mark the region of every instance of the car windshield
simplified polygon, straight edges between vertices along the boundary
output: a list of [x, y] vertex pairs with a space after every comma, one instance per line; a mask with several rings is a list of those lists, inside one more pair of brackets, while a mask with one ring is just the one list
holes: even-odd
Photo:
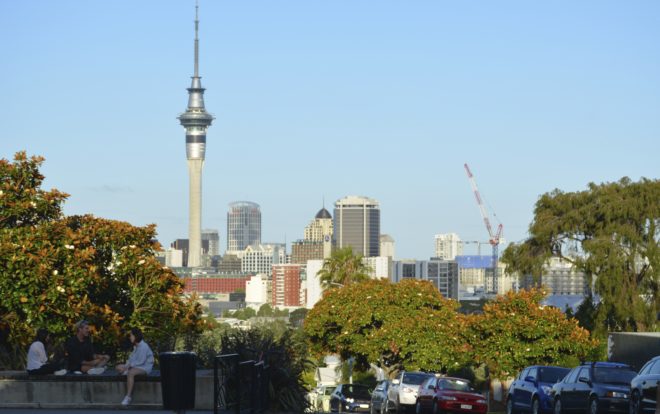
[[406, 373], [403, 377], [402, 382], [406, 384], [415, 385], [421, 385], [429, 376], [424, 374], [420, 374]]
[[538, 377], [540, 382], [552, 383], [556, 383], [562, 380], [565, 376], [571, 369], [566, 368], [556, 367], [539, 367], [539, 375]]
[[443, 379], [439, 381], [440, 388], [444, 390], [461, 391], [469, 392], [473, 390], [472, 389], [469, 382], [464, 380], [456, 379]]
[[624, 384], [628, 385], [631, 381], [637, 374], [633, 371], [625, 368], [603, 367], [597, 367], [593, 369], [594, 375], [594, 382], [600, 383], [615, 384]]
[[346, 385], [342, 387], [342, 392], [345, 397], [353, 398], [368, 399], [371, 397], [369, 391], [367, 387], [358, 385]]

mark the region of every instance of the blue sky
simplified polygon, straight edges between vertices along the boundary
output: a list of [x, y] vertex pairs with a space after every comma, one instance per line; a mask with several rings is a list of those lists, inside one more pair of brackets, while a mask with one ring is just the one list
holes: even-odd
[[[624, 176], [658, 178], [660, 165], [660, 1], [470, 1], [311, 0], [200, 1], [201, 70], [207, 109], [217, 117], [209, 132], [204, 178], [203, 227], [220, 229], [221, 245], [225, 243], [227, 203], [245, 199], [261, 204], [264, 242], [302, 239], [303, 229], [325, 201], [329, 209], [334, 201], [348, 194], [366, 195], [381, 201], [382, 230], [395, 238], [397, 257], [423, 259], [433, 254], [433, 234], [456, 231], [465, 241], [488, 239], [463, 168], [465, 161], [471, 166], [483, 196], [502, 223], [507, 241], [524, 239], [538, 195], [559, 188], [568, 192], [584, 189], [589, 182], [615, 181]], [[194, 1], [146, 0], [142, 1], [0, 0], [0, 125], [0, 157], [11, 158], [18, 149], [45, 156], [46, 185], [72, 194], [65, 207], [66, 214], [91, 213], [136, 224], [157, 223], [162, 243], [187, 235], [187, 175], [184, 132], [176, 118], [185, 108], [193, 61]]]

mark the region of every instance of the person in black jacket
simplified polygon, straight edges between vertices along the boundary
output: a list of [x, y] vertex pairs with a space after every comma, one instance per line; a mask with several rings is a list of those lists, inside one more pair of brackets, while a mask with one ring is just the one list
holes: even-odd
[[105, 366], [109, 360], [109, 355], [97, 354], [94, 349], [90, 337], [90, 329], [88, 321], [82, 320], [76, 324], [76, 334], [72, 337], [68, 339], [65, 345], [68, 357], [68, 370], [75, 373], [100, 374], [104, 372]]

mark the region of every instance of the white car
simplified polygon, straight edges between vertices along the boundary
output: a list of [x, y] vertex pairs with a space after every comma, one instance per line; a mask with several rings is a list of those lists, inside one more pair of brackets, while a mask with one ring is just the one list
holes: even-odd
[[403, 371], [392, 381], [388, 391], [387, 411], [390, 412], [402, 413], [408, 410], [411, 411], [415, 407], [420, 384], [433, 375], [420, 372], [409, 372]]

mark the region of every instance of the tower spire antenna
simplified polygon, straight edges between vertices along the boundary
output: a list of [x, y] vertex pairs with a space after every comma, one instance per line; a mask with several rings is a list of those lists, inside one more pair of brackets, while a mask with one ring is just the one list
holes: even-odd
[[198, 10], [199, 9], [198, 0], [196, 0], [195, 9], [195, 29], [194, 52], [194, 77], [199, 77], [199, 46], [198, 29], [199, 25]]

